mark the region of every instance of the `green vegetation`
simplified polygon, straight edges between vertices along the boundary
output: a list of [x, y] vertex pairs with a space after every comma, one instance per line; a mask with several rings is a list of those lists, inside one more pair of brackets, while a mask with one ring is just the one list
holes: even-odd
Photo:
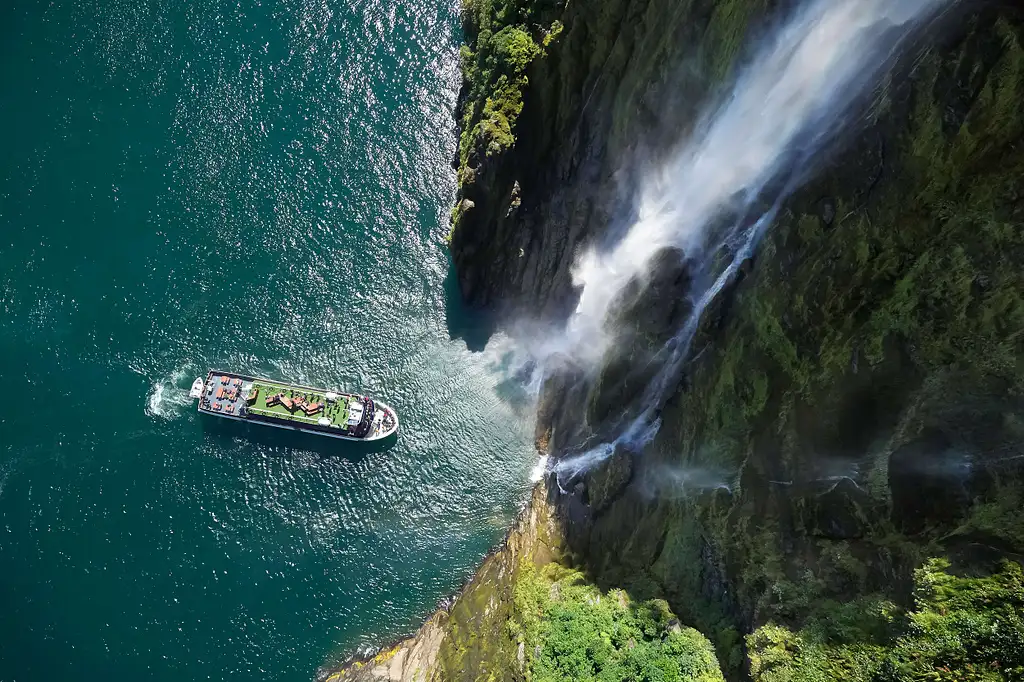
[[[536, 41], [529, 25], [542, 4], [520, 0], [476, 0], [464, 7], [468, 43], [460, 48], [460, 59], [464, 80], [464, 97], [461, 114], [460, 163], [460, 182], [465, 181], [468, 161], [473, 148], [482, 150], [489, 156], [500, 153], [514, 145], [513, 129], [522, 108], [522, 92], [528, 82], [525, 72], [532, 61], [543, 53], [543, 49]], [[548, 30], [535, 31], [546, 47], [562, 29], [559, 21]]]
[[[679, 391], [664, 405], [662, 431], [643, 455], [647, 466], [724, 472], [732, 491], [680, 494], [652, 476], [653, 500], [641, 485], [601, 510], [579, 555], [601, 584], [622, 585], [645, 575], [660, 586], [675, 612], [715, 642], [719, 660], [733, 678], [744, 674], [727, 626], [744, 612], [765, 625], [749, 641], [760, 680], [909, 679], [915, 655], [940, 667], [942, 637], [974, 637], [971, 623], [987, 623], [982, 606], [947, 609], [920, 601], [911, 613], [942, 620], [947, 630], [916, 630], [910, 615], [886, 602], [906, 599], [913, 567], [940, 555], [974, 545], [1003, 556], [1024, 554], [1024, 497], [1018, 455], [1024, 432], [1018, 413], [1024, 386], [1024, 207], [1023, 115], [1008, 104], [1024, 98], [1024, 26], [1004, 19], [989, 24], [976, 20], [963, 44], [929, 51], [915, 62], [914, 78], [891, 82], [878, 108], [879, 126], [788, 201], [723, 310], [705, 316]], [[613, 404], [628, 396], [621, 383], [604, 382], [587, 397], [587, 404]], [[757, 3], [715, 2], [715, 20], [727, 25]], [[850, 460], [852, 480], [826, 480], [819, 467], [835, 459]], [[589, 494], [617, 478], [611, 464], [590, 474]], [[905, 667], [886, 674], [874, 665], [883, 655]], [[709, 29], [708, 35], [723, 44], [736, 32]], [[921, 675], [925, 679], [988, 679], [976, 670], [959, 678]]]
[[844, 604], [834, 604], [831, 614], [814, 619], [796, 633], [781, 625], [767, 624], [747, 638], [754, 682], [815, 682], [819, 680], [844, 680], [872, 682], [999, 682], [1024, 679], [1024, 572], [1018, 564], [1007, 561], [1000, 572], [988, 577], [957, 577], [948, 573], [949, 563], [935, 558], [915, 572], [914, 608], [906, 614], [887, 601], [860, 600]]
[[511, 633], [526, 653], [526, 679], [538, 682], [569, 680], [580, 682], [610, 682], [622, 680], [672, 682], [720, 682], [723, 678], [711, 643], [696, 630], [680, 627], [665, 601], [657, 599], [634, 604], [623, 590], [613, 590], [605, 594], [586, 581], [581, 573], [549, 564], [539, 571], [531, 567], [524, 568], [516, 584], [515, 601], [518, 620], [508, 622]]
[[[459, 114], [460, 130], [458, 182], [461, 189], [475, 181], [475, 163], [470, 164], [473, 156], [492, 157], [500, 154], [514, 146], [516, 122], [523, 109], [523, 93], [528, 83], [526, 71], [535, 59], [545, 54], [545, 48], [551, 46], [563, 29], [562, 23], [554, 17], [561, 13], [561, 0], [470, 0], [463, 5], [463, 16], [467, 42], [460, 49], [460, 61], [464, 82]], [[462, 212], [461, 196], [452, 213], [453, 230], [461, 218]]]

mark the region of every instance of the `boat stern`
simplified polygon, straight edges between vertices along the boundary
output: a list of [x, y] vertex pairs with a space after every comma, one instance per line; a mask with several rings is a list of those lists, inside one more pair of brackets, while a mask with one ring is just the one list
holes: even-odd
[[195, 379], [190, 390], [189, 395], [190, 399], [196, 399], [201, 398], [205, 387], [205, 379], [201, 377]]

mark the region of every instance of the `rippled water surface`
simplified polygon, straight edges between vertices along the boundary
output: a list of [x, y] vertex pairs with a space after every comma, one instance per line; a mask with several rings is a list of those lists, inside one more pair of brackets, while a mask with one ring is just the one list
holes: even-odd
[[[0, 123], [0, 380], [0, 680], [54, 679], [139, 680], [309, 680], [319, 667], [361, 646], [406, 632], [464, 579], [501, 534], [524, 495], [535, 459], [529, 445], [530, 421], [496, 340], [476, 354], [448, 330], [467, 323], [465, 313], [446, 301], [449, 262], [443, 243], [451, 195], [458, 32], [456, 2], [277, 0], [191, 3], [180, 0], [118, 0], [59, 3], [14, 1], [0, 9]], [[378, 452], [198, 419], [186, 394], [193, 378], [213, 366], [377, 394], [399, 409], [403, 429], [394, 448]]]

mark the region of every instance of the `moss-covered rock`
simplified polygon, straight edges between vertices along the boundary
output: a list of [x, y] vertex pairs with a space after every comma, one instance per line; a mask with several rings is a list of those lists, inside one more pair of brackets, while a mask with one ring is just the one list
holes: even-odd
[[[425, 679], [543, 679], [626, 670], [637, 647], [648, 662], [671, 650], [679, 655], [659, 671], [716, 676], [702, 636], [669, 632], [669, 612], [708, 637], [727, 676], [770, 682], [837, 679], [1015, 679], [1021, 665], [1019, 568], [1000, 562], [1024, 560], [1024, 114], [1024, 10], [1012, 3], [982, 2], [961, 6], [942, 32], [927, 35], [886, 77], [861, 128], [820, 163], [809, 182], [786, 202], [759, 249], [704, 313], [678, 384], [661, 410], [662, 430], [640, 457], [620, 448], [562, 492], [535, 498], [531, 532], [516, 531], [444, 615], [443, 634]], [[462, 57], [466, 81], [460, 103], [459, 193], [451, 245], [461, 291], [471, 303], [558, 319], [574, 306], [570, 269], [579, 245], [604, 236], [613, 216], [623, 216], [631, 160], [656, 158], [694, 124], [697, 111], [737, 62], [747, 36], [784, 3], [765, 0], [597, 0], [587, 3], [476, 0], [464, 6], [467, 41]], [[545, 381], [536, 437], [555, 457], [591, 445], [641, 396], [658, 348], [689, 313], [686, 253], [664, 253], [652, 277], [629, 291], [616, 310], [623, 335], [601, 371], [587, 377], [570, 363]], [[652, 635], [618, 641], [613, 633], [649, 626]], [[672, 106], [673, 130], [664, 130], [657, 110]], [[565, 566], [544, 569], [566, 542]]]
[[[712, 637], [733, 674], [739, 674], [733, 628], [748, 632], [769, 621], [795, 628], [855, 596], [903, 603], [910, 598], [913, 571], [929, 556], [947, 556], [964, 570], [991, 571], [995, 558], [1023, 556], [1021, 496], [1024, 489], [1024, 433], [1019, 429], [1024, 375], [1024, 183], [1024, 50], [1024, 20], [1019, 9], [991, 6], [968, 14], [961, 30], [941, 43], [923, 44], [910, 62], [895, 66], [865, 128], [807, 186], [788, 201], [749, 267], [704, 316], [679, 386], [663, 409], [660, 435], [633, 465], [631, 483], [584, 526], [567, 527], [570, 545], [603, 585], [621, 584], [642, 574], [658, 585], [681, 617]], [[635, 394], [628, 381], [592, 381], [586, 412], [570, 404], [554, 421], [595, 420], [594, 405], [613, 405]], [[682, 488], [677, 481], [714, 472], [716, 485]], [[606, 489], [600, 468], [592, 473], [594, 490]], [[606, 370], [627, 378], [630, 368], [613, 363]]]
[[522, 620], [515, 597], [523, 580], [528, 581], [548, 564], [562, 559], [562, 539], [544, 486], [536, 486], [527, 509], [520, 514], [504, 542], [488, 556], [451, 605], [436, 612], [415, 635], [383, 650], [371, 657], [352, 660], [340, 669], [325, 672], [318, 677], [325, 682], [475, 682], [479, 680], [521, 680], [522, 676], [518, 647], [519, 637], [509, 624]]
[[747, 638], [750, 655], [750, 671], [754, 682], [796, 682], [843, 679], [852, 682], [933, 680], [937, 682], [967, 681], [1006, 682], [1024, 678], [1024, 575], [1019, 564], [1008, 562], [992, 576], [977, 578], [951, 576], [948, 562], [934, 559], [915, 572], [914, 606], [906, 612], [889, 602], [861, 600], [845, 604], [836, 604], [831, 614], [815, 617], [798, 632], [773, 623], [765, 624]]

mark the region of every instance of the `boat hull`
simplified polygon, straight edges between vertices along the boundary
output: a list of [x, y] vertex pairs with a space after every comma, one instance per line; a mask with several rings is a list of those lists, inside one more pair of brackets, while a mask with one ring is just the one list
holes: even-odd
[[[201, 414], [249, 424], [256, 424], [275, 428], [354, 442], [379, 442], [394, 436], [398, 429], [397, 413], [388, 404], [373, 398], [374, 415], [386, 415], [394, 423], [388, 428], [378, 428], [378, 423], [371, 417], [372, 432], [363, 437], [342, 433], [332, 426], [316, 424], [290, 423], [284, 418], [253, 413], [239, 414], [230, 414], [203, 406], [204, 401], [201, 396], [197, 410]], [[297, 384], [286, 384], [262, 378], [217, 370], [213, 370], [207, 376], [204, 386], [204, 391], [218, 377], [226, 377], [230, 380], [239, 379], [245, 384], [263, 384], [316, 394], [325, 396], [331, 394], [348, 399], [365, 397], [352, 394], [348, 394]]]

